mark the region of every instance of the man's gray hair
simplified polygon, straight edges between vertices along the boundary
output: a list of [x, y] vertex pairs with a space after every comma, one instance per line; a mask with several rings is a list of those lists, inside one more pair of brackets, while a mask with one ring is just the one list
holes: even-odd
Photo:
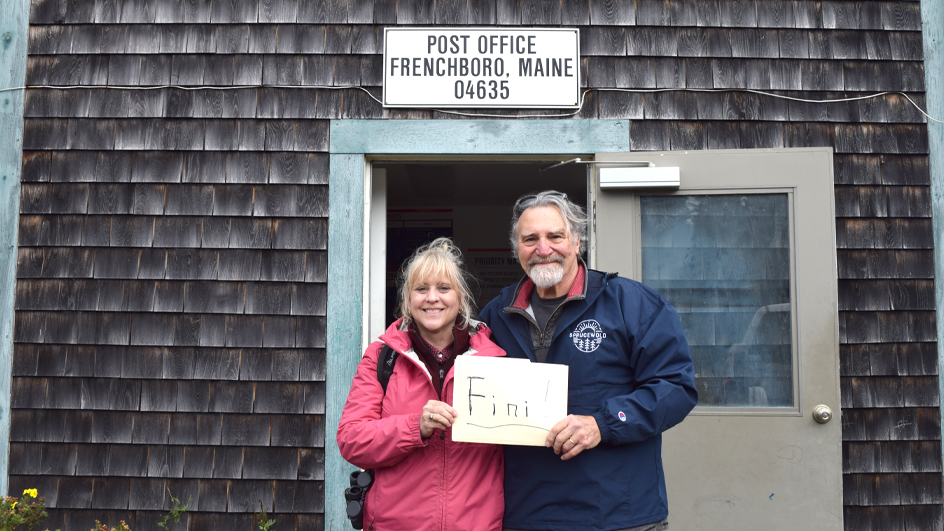
[[574, 244], [587, 241], [588, 218], [584, 208], [570, 201], [566, 194], [553, 190], [548, 190], [535, 194], [528, 194], [519, 198], [513, 208], [511, 223], [511, 228], [509, 236], [511, 245], [516, 257], [518, 256], [518, 226], [521, 215], [529, 208], [542, 207], [552, 207], [556, 208], [565, 222], [567, 231], [571, 234]]

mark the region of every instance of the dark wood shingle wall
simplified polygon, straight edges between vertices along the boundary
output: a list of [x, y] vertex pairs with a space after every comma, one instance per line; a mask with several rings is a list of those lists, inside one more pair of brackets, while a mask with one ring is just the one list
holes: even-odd
[[[27, 82], [80, 88], [27, 90], [12, 396], [11, 493], [36, 486], [54, 509], [49, 526], [88, 530], [93, 519], [125, 519], [147, 528], [169, 503], [166, 491], [192, 501], [189, 529], [248, 529], [259, 500], [275, 512], [279, 530], [322, 528], [328, 119], [458, 118], [428, 110], [385, 110], [359, 89], [310, 88], [361, 86], [380, 96], [383, 25], [557, 25], [581, 27], [582, 85], [593, 88], [577, 118], [629, 118], [632, 150], [661, 150], [825, 146], [834, 147], [840, 302], [844, 495], [846, 529], [940, 529], [944, 524], [927, 135], [924, 118], [901, 94], [823, 105], [742, 92], [620, 92], [601, 89], [758, 89], [815, 101], [903, 90], [920, 106], [925, 105], [919, 2], [767, 0], [639, 0], [627, 2], [512, 0], [319, 1], [33, 0]], [[228, 90], [141, 90], [92, 88], [104, 84], [128, 86], [182, 86], [289, 85]], [[505, 111], [497, 114], [558, 114], [554, 111]]]

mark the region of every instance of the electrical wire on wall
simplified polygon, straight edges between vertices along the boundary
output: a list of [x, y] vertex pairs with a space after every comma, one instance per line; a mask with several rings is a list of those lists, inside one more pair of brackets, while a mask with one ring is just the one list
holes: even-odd
[[[798, 102], [816, 104], [826, 104], [868, 100], [892, 94], [901, 95], [920, 113], [930, 121], [940, 123], [944, 122], [931, 116], [903, 91], [886, 91], [861, 96], [819, 100], [800, 98], [754, 89], [739, 88], [723, 89], [674, 88], [654, 89], [598, 88], [588, 88], [582, 92], [576, 111], [557, 114], [524, 114], [514, 115], [464, 112], [440, 109], [428, 109], [439, 113], [471, 117], [515, 119], [528, 118], [562, 118], [575, 116], [581, 112], [587, 94], [591, 92], [623, 92], [645, 94], [669, 92], [748, 93]], [[372, 94], [367, 88], [360, 86], [345, 86], [283, 85], [261, 84], [255, 85], [221, 86], [192, 86], [170, 85], [138, 86], [92, 85], [33, 85], [0, 89], [1, 92], [31, 89], [50, 89], [65, 90], [88, 89], [139, 90], [157, 90], [170, 88], [189, 91], [202, 90], [215, 90], [219, 91], [266, 88], [295, 89], [316, 89], [339, 90], [357, 89], [362, 91], [379, 104], [383, 105], [382, 101]]]

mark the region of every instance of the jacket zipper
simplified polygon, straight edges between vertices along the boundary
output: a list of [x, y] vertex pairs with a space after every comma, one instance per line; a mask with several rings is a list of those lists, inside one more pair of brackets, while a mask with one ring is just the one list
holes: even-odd
[[[447, 488], [446, 481], [447, 453], [446, 444], [443, 442], [443, 467], [441, 495], [441, 529], [446, 530], [446, 521], [445, 516], [446, 508]], [[444, 429], [440, 439], [444, 440], [445, 429]]]
[[[444, 531], [446, 530], [446, 517], [445, 519], [448, 486], [447, 485], [447, 475], [446, 471], [448, 463], [448, 457], [447, 446], [444, 441], [445, 437], [445, 430], [442, 430], [441, 436], [442, 444], [442, 464], [441, 503], [440, 528]], [[446, 382], [441, 379], [443, 383], [442, 391], [445, 395], [446, 392]], [[439, 372], [443, 372], [441, 368]], [[459, 354], [453, 354], [457, 356]]]
[[[542, 347], [545, 344], [546, 322], [545, 329], [541, 328], [531, 316], [531, 315], [519, 308], [514, 308], [514, 311], [524, 316], [530, 324], [537, 328], [540, 334], [540, 341]], [[554, 316], [561, 308], [561, 307], [571, 299], [567, 299], [558, 305], [548, 318], [548, 324]]]

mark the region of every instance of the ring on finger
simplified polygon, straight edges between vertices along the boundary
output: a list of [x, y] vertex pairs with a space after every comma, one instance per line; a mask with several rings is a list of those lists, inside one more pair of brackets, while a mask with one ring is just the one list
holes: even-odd
[[432, 421], [433, 419], [433, 414], [430, 414], [429, 416], [429, 420]]
[[575, 446], [578, 444], [576, 443], [572, 440], [572, 438], [567, 439], [570, 441], [573, 446]]

